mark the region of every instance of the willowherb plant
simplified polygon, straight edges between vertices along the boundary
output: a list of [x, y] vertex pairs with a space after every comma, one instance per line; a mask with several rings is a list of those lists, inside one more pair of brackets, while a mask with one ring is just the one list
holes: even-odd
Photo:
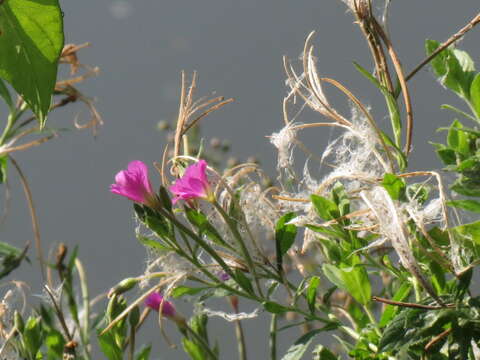
[[[377, 20], [370, 1], [345, 1], [367, 39], [375, 68], [373, 75], [357, 63], [356, 68], [384, 95], [392, 128], [390, 133], [377, 123], [366, 106], [345, 86], [333, 79], [322, 77], [317, 67], [312, 43], [313, 33], [307, 37], [299, 70], [285, 58], [288, 92], [284, 102], [284, 127], [269, 138], [278, 151], [278, 183], [265, 189], [261, 170], [256, 164], [242, 164], [223, 173], [208, 166], [199, 153], [192, 153], [182, 143], [192, 126], [181, 107], [174, 145], [174, 156], [158, 165], [163, 184], [151, 202], [136, 201], [135, 212], [140, 225], [152, 233], [138, 232], [138, 238], [149, 250], [151, 265], [142, 279], [160, 279], [132, 305], [153, 294], [171, 299], [188, 296], [198, 303], [191, 324], [203, 319], [201, 331], [182, 329], [184, 350], [193, 359], [216, 359], [222, 357], [221, 347], [211, 346], [206, 331], [206, 317], [217, 315], [236, 322], [240, 359], [247, 359], [247, 349], [240, 321], [255, 317], [258, 309], [271, 313], [270, 358], [277, 359], [276, 334], [288, 325], [288, 313], [304, 320], [297, 324], [304, 333], [286, 353], [282, 359], [300, 359], [319, 332], [332, 332], [341, 345], [332, 350], [318, 344], [312, 353], [317, 359], [342, 357], [342, 353], [356, 359], [477, 359], [480, 336], [479, 300], [470, 289], [473, 269], [478, 262], [478, 223], [451, 226], [457, 213], [448, 206], [479, 212], [480, 202], [470, 199], [452, 200], [439, 172], [429, 170], [408, 172], [408, 158], [412, 147], [413, 107], [407, 82], [419, 69], [430, 62], [441, 83], [461, 96], [468, 104], [473, 114], [449, 107], [474, 121], [479, 121], [480, 89], [472, 61], [466, 53], [450, 46], [467, 31], [461, 31], [443, 44], [427, 41], [427, 58], [410, 74], [405, 74], [385, 27], [386, 9], [382, 21]], [[452, 189], [460, 195], [478, 196], [474, 186], [479, 162], [476, 155], [479, 132], [474, 128], [466, 128], [457, 119], [448, 130], [447, 145], [435, 145], [448, 170], [460, 174]], [[299, 139], [302, 130], [318, 127], [337, 127], [341, 132], [320, 155], [313, 155]], [[306, 161], [302, 174], [296, 171], [294, 151], [297, 147], [309, 157], [332, 168], [321, 179], [312, 178]], [[300, 123], [289, 120], [289, 105], [300, 99], [324, 120], [314, 123]], [[334, 85], [351, 102], [351, 113], [343, 116], [328, 100], [323, 84]], [[208, 301], [219, 294], [235, 299], [234, 313], [230, 314], [206, 308]], [[238, 316], [238, 300], [243, 298], [258, 305], [255, 313]], [[129, 313], [124, 311], [119, 317], [107, 322], [102, 334], [109, 334]], [[188, 90], [182, 77], [182, 98], [192, 102], [196, 76]], [[469, 29], [480, 21], [477, 15], [465, 29]], [[166, 174], [168, 166], [176, 180], [169, 180]], [[208, 101], [197, 107], [209, 106]]]
[[[148, 252], [144, 274], [123, 279], [108, 291], [105, 309], [97, 305], [98, 316], [91, 309], [99, 299], [90, 300], [84, 269], [75, 250], [68, 260], [66, 248], [58, 247], [55, 263], [49, 267], [45, 298], [25, 323], [25, 309], [19, 310], [9, 301], [14, 291], [7, 293], [0, 303], [0, 356], [10, 358], [91, 359], [94, 336], [107, 359], [149, 359], [153, 349], [149, 345], [137, 350], [137, 332], [152, 313], [167, 343], [162, 321], [171, 321], [178, 329], [185, 354], [195, 360], [233, 358], [220, 341], [208, 335], [208, 318], [219, 317], [234, 325], [240, 360], [259, 358], [246, 342], [242, 322], [264, 320], [260, 313], [270, 314], [269, 359], [295, 360], [305, 358], [310, 345], [314, 359], [480, 359], [480, 299], [472, 282], [474, 269], [480, 262], [480, 222], [462, 223], [462, 210], [480, 214], [480, 160], [479, 156], [480, 138], [480, 76], [468, 54], [454, 47], [456, 41], [480, 22], [480, 14], [444, 43], [426, 40], [427, 58], [407, 75], [387, 31], [388, 4], [377, 10], [369, 0], [344, 0], [366, 39], [373, 63], [373, 74], [357, 63], [356, 68], [384, 96], [391, 129], [377, 122], [368, 108], [344, 85], [321, 74], [314, 56], [313, 33], [307, 35], [298, 69], [284, 58], [287, 90], [283, 105], [284, 126], [269, 137], [278, 152], [276, 181], [271, 181], [257, 163], [243, 163], [223, 171], [208, 162], [198, 136], [198, 121], [232, 101], [222, 97], [194, 99], [197, 81], [195, 72], [189, 85], [183, 72], [180, 103], [175, 132], [161, 162], [154, 165], [160, 174], [161, 186], [150, 182], [148, 165], [137, 159], [116, 175], [110, 191], [132, 201], [137, 225], [135, 235]], [[455, 119], [447, 129], [446, 144], [433, 144], [447, 171], [457, 174], [455, 182], [447, 188], [441, 171], [407, 171], [411, 151], [415, 109], [410, 96], [408, 81], [425, 65], [430, 64], [440, 83], [466, 101], [467, 111], [444, 105], [474, 124], [470, 127]], [[300, 141], [302, 131], [325, 127], [337, 128], [339, 134], [318, 155]], [[342, 114], [329, 100], [324, 85], [336, 87], [351, 104], [350, 114]], [[277, 338], [283, 330], [297, 328], [301, 335], [283, 355], [278, 352]], [[292, 106], [312, 109], [321, 119], [317, 122], [300, 122], [290, 116]], [[174, 303], [182, 297], [195, 304], [191, 316], [179, 312]], [[74, 48], [65, 47], [62, 59], [72, 64], [72, 72], [78, 65]], [[317, 179], [308, 170], [316, 160], [330, 169]], [[216, 308], [216, 298], [225, 298], [232, 310], [228, 312]], [[16, 267], [26, 254], [15, 252], [10, 260]], [[324, 332], [333, 338], [323, 345], [316, 336]], [[56, 90], [72, 94], [71, 83]], [[54, 289], [53, 272], [57, 274], [59, 286]], [[299, 166], [298, 149], [305, 154]], [[74, 277], [78, 275], [80, 292]], [[92, 111], [97, 124], [100, 118]]]

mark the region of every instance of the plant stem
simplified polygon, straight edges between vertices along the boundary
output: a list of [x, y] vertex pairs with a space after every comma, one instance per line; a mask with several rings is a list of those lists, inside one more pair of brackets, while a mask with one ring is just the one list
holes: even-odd
[[129, 339], [130, 339], [128, 359], [130, 360], [134, 360], [135, 346], [135, 341], [136, 329], [133, 327], [131, 327], [130, 331], [130, 335]]
[[412, 70], [405, 78], [406, 81], [410, 80], [414, 75], [434, 58], [442, 51], [465, 35], [469, 31], [479, 23], [480, 23], [480, 12], [466, 25], [456, 33], [449, 38], [448, 40], [443, 43], [433, 52]]
[[187, 323], [181, 325], [184, 326], [188, 333], [189, 333], [197, 340], [204, 350], [208, 353], [209, 357], [213, 360], [218, 360], [218, 358], [216, 354], [211, 350], [209, 346], [202, 337], [201, 337], [196, 333], [193, 330]]
[[[238, 346], [239, 360], [247, 360], [247, 356], [245, 339], [243, 330], [241, 322], [242, 321], [238, 319], [236, 320], [235, 321], [235, 329], [236, 337], [238, 342]], [[236, 315], [239, 313], [238, 301], [238, 297], [236, 296], [229, 296], [229, 302], [233, 309]]]
[[373, 325], [377, 334], [377, 335], [381, 336], [381, 333], [379, 329], [375, 318], [371, 311], [367, 305], [363, 305], [363, 308], [369, 319], [371, 324]]
[[259, 293], [262, 298], [263, 296], [261, 286], [258, 279], [253, 261], [245, 244], [241, 235], [236, 227], [236, 225], [229, 216], [224, 210], [217, 202], [213, 202], [214, 207], [216, 208], [223, 218], [225, 222], [226, 222], [235, 238], [236, 238], [246, 262], [254, 278]]
[[86, 359], [90, 359], [90, 354], [88, 350], [89, 342], [89, 330], [90, 307], [88, 285], [86, 275], [84, 268], [82, 264], [77, 257], [75, 260], [75, 266], [77, 269], [82, 293], [83, 311], [83, 326], [79, 325], [80, 337], [82, 341], [83, 349]]
[[270, 348], [270, 360], [276, 360], [277, 355], [275, 354], [277, 353], [276, 348], [277, 325], [277, 316], [276, 314], [272, 314], [271, 318], [270, 333], [270, 344], [269, 342]]

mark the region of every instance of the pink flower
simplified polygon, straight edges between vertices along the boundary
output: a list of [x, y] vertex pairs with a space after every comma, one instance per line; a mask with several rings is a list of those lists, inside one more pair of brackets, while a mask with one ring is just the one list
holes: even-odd
[[145, 300], [145, 305], [158, 312], [161, 308], [162, 315], [168, 318], [175, 318], [176, 314], [176, 310], [172, 303], [164, 299], [164, 297], [158, 292], [151, 292]]
[[119, 172], [115, 177], [115, 184], [110, 185], [110, 190], [111, 192], [128, 198], [138, 203], [147, 204], [155, 197], [148, 176], [148, 167], [141, 161], [136, 160], [129, 163], [127, 169]]
[[198, 198], [204, 199], [209, 201], [213, 201], [213, 195], [206, 173], [207, 163], [205, 160], [201, 160], [196, 163], [189, 166], [185, 171], [184, 175], [180, 178], [170, 187], [170, 191], [176, 196], [173, 201], [174, 205], [179, 199], [188, 200]]

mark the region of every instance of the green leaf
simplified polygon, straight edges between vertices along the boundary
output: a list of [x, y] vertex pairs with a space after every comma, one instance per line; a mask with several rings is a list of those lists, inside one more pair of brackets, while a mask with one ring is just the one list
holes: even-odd
[[446, 201], [449, 206], [462, 209], [478, 213], [480, 213], [480, 202], [475, 200], [454, 200], [450, 201]]
[[459, 194], [467, 196], [472, 196], [479, 197], [480, 195], [480, 188], [476, 188], [472, 186], [464, 181], [458, 181], [458, 180], [449, 188]]
[[315, 308], [316, 298], [317, 292], [316, 291], [320, 283], [320, 278], [316, 276], [313, 276], [310, 280], [307, 290], [306, 295], [307, 302], [310, 310], [313, 314], [315, 312]]
[[295, 343], [289, 348], [287, 352], [282, 358], [282, 360], [300, 360], [306, 351], [314, 337], [324, 331], [332, 330], [332, 326], [326, 325], [325, 327], [318, 329], [313, 330], [303, 335], [295, 341]]
[[141, 244], [148, 248], [153, 249], [154, 249], [160, 252], [171, 251], [172, 249], [162, 244], [157, 241], [141, 235], [137, 233], [137, 238]]
[[463, 128], [463, 126], [456, 118], [452, 123], [449, 129], [447, 137], [447, 145], [454, 150], [459, 153], [465, 155], [470, 155], [470, 149], [469, 138], [468, 134], [459, 130]]
[[0, 79], [0, 96], [3, 98], [7, 105], [9, 109], [10, 113], [16, 112], [15, 111], [15, 105], [11, 97], [10, 92], [5, 84], [3, 80]]
[[471, 103], [477, 119], [477, 121], [480, 121], [480, 73], [477, 73], [473, 80], [471, 85], [470, 88], [470, 101]]
[[325, 275], [333, 284], [349, 293], [355, 300], [364, 305], [370, 302], [371, 298], [371, 287], [367, 273], [363, 266], [357, 265], [345, 267], [337, 267], [331, 264], [324, 264], [322, 268]]
[[45, 344], [47, 348], [47, 360], [54, 360], [62, 358], [65, 342], [64, 338], [60, 332], [54, 329], [52, 329], [45, 338]]
[[121, 348], [116, 344], [115, 337], [112, 331], [110, 331], [98, 336], [98, 342], [101, 350], [106, 357], [110, 360], [123, 360], [123, 352]]
[[262, 303], [266, 311], [276, 314], [281, 314], [290, 311], [289, 309], [275, 302], [271, 301], [267, 301]]
[[319, 344], [321, 345], [316, 346], [313, 352], [314, 358], [314, 360], [338, 360], [339, 358], [327, 348], [323, 345]]
[[464, 237], [468, 238], [474, 241], [475, 243], [480, 244], [480, 221], [475, 222], [458, 226], [451, 229], [461, 236]]
[[[470, 90], [471, 84], [475, 75], [474, 70], [474, 64], [472, 59], [466, 52], [456, 49], [451, 49], [447, 48], [440, 52], [430, 63], [435, 73], [440, 79], [443, 85], [456, 93], [466, 101], [468, 102], [470, 98]], [[439, 47], [440, 43], [436, 41], [428, 40], [426, 42], [426, 50], [428, 56]]]
[[338, 218], [340, 215], [339, 210], [336, 204], [332, 201], [328, 199], [318, 195], [312, 194], [311, 196], [311, 200], [317, 213], [323, 220], [327, 221]]
[[477, 118], [476, 118], [469, 114], [451, 105], [447, 104], [442, 104], [440, 108], [443, 109], [449, 110], [461, 115], [473, 121], [477, 121]]
[[7, 174], [8, 156], [6, 155], [0, 157], [0, 184], [4, 184], [7, 179]]
[[179, 298], [186, 295], [195, 295], [200, 292], [207, 288], [193, 288], [185, 286], [178, 286], [172, 291], [171, 296], [175, 298]]
[[190, 357], [193, 360], [205, 360], [205, 357], [203, 356], [203, 352], [200, 346], [186, 338], [182, 338], [182, 344], [185, 351]]
[[297, 233], [297, 227], [292, 224], [287, 225], [287, 223], [296, 217], [295, 213], [291, 212], [284, 215], [278, 220], [275, 229], [275, 238], [277, 267], [279, 271], [281, 271], [283, 262], [283, 257], [294, 243]]
[[387, 173], [383, 177], [382, 185], [388, 193], [393, 200], [406, 201], [406, 186], [404, 180], [400, 178], [393, 174]]
[[42, 332], [41, 321], [40, 317], [30, 317], [25, 324], [25, 328], [23, 334], [23, 339], [26, 349], [31, 356], [35, 358], [37, 353], [42, 345]]
[[[447, 54], [445, 51], [441, 52], [435, 57], [431, 60], [430, 64], [434, 71], [437, 76], [444, 76], [447, 72], [446, 62]], [[427, 55], [431, 55], [440, 45], [439, 41], [431, 40], [426, 40], [425, 45]]]
[[446, 165], [452, 165], [456, 164], [456, 160], [457, 158], [456, 154], [454, 150], [449, 148], [442, 144], [436, 143], [431, 143], [433, 142], [429, 143], [431, 144], [435, 147], [437, 155], [438, 155], [442, 162]]
[[237, 268], [235, 270], [235, 276], [238, 283], [244, 290], [251, 294], [254, 294], [254, 291], [250, 280], [244, 275], [243, 271]]
[[135, 360], [148, 360], [150, 356], [151, 349], [151, 345], [147, 345], [149, 346], [143, 346], [135, 355]]
[[35, 114], [43, 128], [49, 110], [56, 80], [58, 61], [64, 44], [62, 11], [57, 0], [8, 0], [2, 2], [0, 6], [0, 77], [8, 81], [23, 98]]
[[232, 246], [225, 242], [221, 236], [215, 228], [208, 220], [206, 216], [201, 212], [185, 206], [185, 211], [189, 222], [197, 228], [201, 235], [205, 234], [208, 238], [218, 245], [232, 249]]
[[360, 65], [354, 61], [354, 65], [358, 71], [374, 84], [383, 94], [386, 102], [389, 113], [396, 145], [399, 147], [401, 146], [402, 127], [400, 113], [395, 97], [383, 86], [380, 83], [377, 79], [373, 76], [364, 68]]
[[20, 266], [21, 262], [25, 259], [28, 248], [28, 245], [22, 250], [16, 248], [4, 242], [0, 242], [0, 260], [1, 264], [0, 273], [0, 279], [8, 275], [15, 269]]

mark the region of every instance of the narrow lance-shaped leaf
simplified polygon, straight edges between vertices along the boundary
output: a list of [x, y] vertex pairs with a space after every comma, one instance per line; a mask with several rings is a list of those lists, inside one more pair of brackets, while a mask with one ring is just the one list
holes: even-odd
[[313, 276], [310, 280], [306, 295], [308, 305], [311, 312], [314, 313], [315, 311], [315, 305], [317, 292], [316, 291], [320, 283], [320, 278], [316, 276]]
[[0, 77], [8, 81], [23, 98], [38, 118], [41, 126], [45, 123], [56, 81], [58, 62], [64, 42], [62, 14], [58, 0], [5, 0], [0, 5]]
[[294, 243], [297, 232], [297, 227], [292, 224], [286, 224], [297, 216], [293, 213], [287, 213], [279, 219], [276, 225], [275, 234], [277, 265], [278, 270], [282, 271], [283, 257]]

